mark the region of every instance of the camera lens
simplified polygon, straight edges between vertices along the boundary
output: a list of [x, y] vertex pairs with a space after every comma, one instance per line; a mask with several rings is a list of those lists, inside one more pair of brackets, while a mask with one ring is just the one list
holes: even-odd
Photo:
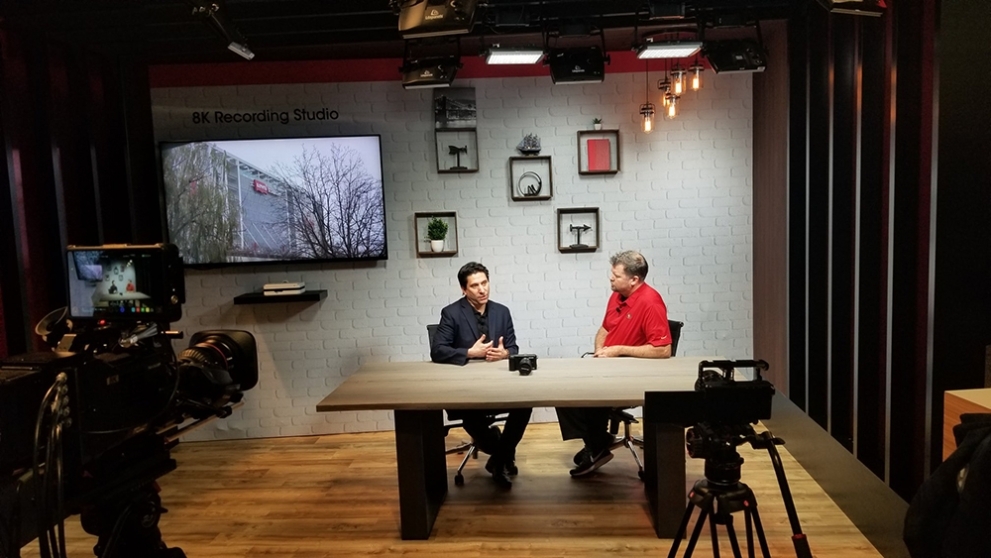
[[518, 367], [520, 375], [528, 375], [532, 372], [533, 366], [531, 359], [525, 357], [520, 360]]

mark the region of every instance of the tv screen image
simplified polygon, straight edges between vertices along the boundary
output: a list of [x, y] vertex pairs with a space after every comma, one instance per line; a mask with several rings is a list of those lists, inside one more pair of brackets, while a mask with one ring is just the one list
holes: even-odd
[[177, 245], [185, 264], [195, 266], [269, 262], [380, 259], [387, 258], [380, 136], [205, 141], [161, 144], [168, 240]]

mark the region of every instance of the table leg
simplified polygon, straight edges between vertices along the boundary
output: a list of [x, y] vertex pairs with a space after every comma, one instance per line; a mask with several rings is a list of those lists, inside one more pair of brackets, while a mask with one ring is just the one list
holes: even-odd
[[446, 496], [448, 488], [442, 410], [396, 410], [395, 415], [397, 458], [400, 506], [401, 537], [405, 540], [424, 540], [429, 538], [438, 511]]
[[663, 423], [655, 423], [645, 420], [643, 424], [644, 440], [644, 485], [657, 538], [674, 538], [686, 508], [686, 497], [685, 431], [682, 425]]

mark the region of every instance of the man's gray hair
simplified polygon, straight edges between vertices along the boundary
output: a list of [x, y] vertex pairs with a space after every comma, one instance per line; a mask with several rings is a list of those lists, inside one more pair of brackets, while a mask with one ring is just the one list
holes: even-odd
[[622, 265], [626, 273], [629, 277], [637, 276], [644, 282], [648, 272], [648, 265], [646, 260], [643, 255], [636, 251], [629, 250], [614, 254], [610, 259], [611, 266]]

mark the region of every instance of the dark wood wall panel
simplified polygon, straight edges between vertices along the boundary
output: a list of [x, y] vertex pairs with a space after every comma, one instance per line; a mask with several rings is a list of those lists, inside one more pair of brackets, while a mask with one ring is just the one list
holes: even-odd
[[[789, 98], [788, 103], [788, 214], [788, 318], [789, 398], [804, 411], [808, 411], [807, 392], [807, 325], [806, 320], [807, 284], [806, 265], [808, 253], [807, 246], [808, 161], [809, 23], [804, 13], [792, 17], [788, 23]], [[755, 151], [755, 159], [763, 157], [763, 153]]]
[[888, 374], [887, 370], [888, 220], [889, 179], [888, 164], [890, 151], [891, 103], [890, 39], [891, 31], [890, 18], [861, 20], [862, 77], [861, 81], [860, 184], [859, 257], [857, 354], [856, 359], [857, 379], [856, 456], [880, 478], [885, 478], [886, 432]]
[[810, 35], [818, 39], [820, 47], [810, 50], [809, 63], [808, 116], [808, 220], [807, 224], [808, 248], [806, 321], [807, 325], [808, 392], [807, 413], [822, 426], [828, 429], [829, 401], [829, 285], [830, 213], [832, 122], [832, 90], [833, 66], [831, 54], [831, 29], [829, 15], [819, 9], [810, 12]]
[[754, 357], [768, 361], [770, 367], [766, 376], [780, 392], [789, 393], [788, 375], [787, 254], [788, 225], [787, 220], [788, 186], [788, 114], [779, 108], [788, 104], [787, 27], [784, 21], [761, 26], [770, 63], [765, 71], [754, 76], [754, 150], [767, 153], [767, 157], [755, 158], [753, 174], [754, 298], [762, 301], [753, 309]]
[[927, 385], [928, 317], [931, 191], [931, 128], [933, 109], [930, 85], [931, 71], [924, 70], [926, 37], [931, 45], [932, 33], [926, 33], [926, 11], [933, 7], [908, 3], [900, 6], [895, 19], [897, 34], [895, 61], [897, 68], [895, 142], [895, 189], [893, 193], [894, 215], [892, 244], [893, 248], [891, 359], [891, 422], [898, 427], [890, 429], [891, 452], [902, 464], [890, 467], [890, 485], [902, 495], [909, 497], [924, 478], [927, 437]]
[[[939, 459], [942, 390], [981, 386], [985, 349], [991, 342], [991, 291], [986, 286], [991, 283], [991, 167], [991, 119], [986, 100], [991, 93], [991, 67], [980, 49], [990, 14], [976, 3], [953, 7], [950, 28], [937, 28], [939, 0], [890, 4], [881, 18], [830, 14], [814, 1], [790, 20], [789, 167], [789, 345], [793, 399], [901, 496], [909, 499]], [[950, 65], [937, 73], [936, 31], [953, 53], [937, 59]], [[804, 378], [808, 396], [795, 388]], [[954, 101], [951, 107], [941, 97], [945, 92]], [[805, 374], [795, 368], [807, 361]]]
[[6, 29], [0, 32], [0, 70], [4, 93], [0, 101], [0, 128], [3, 150], [0, 210], [0, 293], [3, 297], [4, 346], [11, 354], [43, 349], [32, 328], [48, 312], [66, 304], [64, 247], [67, 243], [80, 244], [157, 242], [163, 240], [161, 221], [147, 216], [160, 215], [147, 72], [143, 64], [97, 56], [63, 45], [46, 43], [41, 36], [25, 35]]
[[833, 73], [832, 150], [832, 177], [830, 207], [830, 291], [829, 382], [830, 388], [829, 429], [834, 438], [849, 450], [853, 450], [853, 384], [854, 318], [855, 314], [854, 291], [856, 212], [856, 194], [859, 178], [857, 173], [859, 142], [859, 47], [858, 20], [854, 18], [836, 18], [832, 29]]

